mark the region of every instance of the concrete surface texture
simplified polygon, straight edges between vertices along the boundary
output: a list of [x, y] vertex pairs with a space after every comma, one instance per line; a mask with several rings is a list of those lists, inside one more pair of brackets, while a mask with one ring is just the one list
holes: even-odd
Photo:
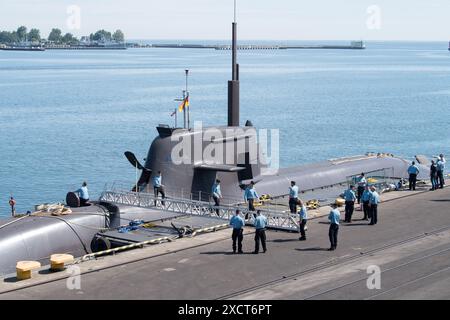
[[331, 299], [450, 299], [450, 188], [430, 192], [416, 193], [410, 197], [405, 197], [384, 202], [379, 206], [379, 223], [375, 226], [369, 226], [359, 211], [355, 211], [353, 224], [340, 223], [338, 250], [328, 253], [328, 223], [325, 216], [308, 221], [307, 241], [298, 241], [299, 234], [273, 231], [267, 231], [268, 253], [255, 255], [250, 254], [254, 247], [252, 228], [247, 226], [244, 238], [244, 255], [231, 254], [231, 229], [156, 246], [132, 251], [79, 264], [81, 272], [79, 289], [68, 287], [67, 273], [47, 274], [43, 272], [27, 282], [15, 282], [13, 278], [5, 279], [0, 285], [0, 299]]

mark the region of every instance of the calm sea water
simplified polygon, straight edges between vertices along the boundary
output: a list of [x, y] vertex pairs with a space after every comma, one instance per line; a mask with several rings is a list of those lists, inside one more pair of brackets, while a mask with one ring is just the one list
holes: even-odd
[[[9, 215], [8, 200], [11, 192], [18, 201], [18, 211], [30, 210], [34, 204], [64, 200], [66, 192], [77, 188], [84, 179], [88, 181], [93, 199], [103, 190], [106, 182], [134, 180], [135, 172], [122, 154], [130, 149], [141, 159], [145, 157], [149, 146], [156, 133], [155, 127], [160, 123], [174, 124], [170, 114], [176, 106], [175, 98], [179, 97], [184, 85], [184, 68], [190, 68], [191, 113], [193, 121], [202, 120], [205, 125], [226, 124], [227, 81], [230, 77], [230, 53], [211, 50], [167, 49], [132, 49], [124, 51], [88, 51], [0, 52], [0, 215]], [[442, 152], [450, 155], [450, 54], [445, 43], [367, 43], [367, 50], [299, 50], [238, 52], [241, 71], [241, 122], [250, 119], [259, 128], [280, 128], [280, 161], [283, 166], [313, 162], [334, 157], [374, 152], [389, 152], [409, 158], [416, 154], [435, 155]]]

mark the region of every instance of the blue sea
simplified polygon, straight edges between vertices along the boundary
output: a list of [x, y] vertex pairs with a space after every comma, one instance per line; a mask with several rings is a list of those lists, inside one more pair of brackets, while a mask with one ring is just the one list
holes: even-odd
[[[92, 198], [98, 197], [106, 185], [117, 181], [132, 182], [135, 178], [135, 171], [122, 154], [128, 150], [135, 152], [139, 159], [143, 159], [156, 133], [155, 127], [160, 123], [172, 125], [174, 120], [169, 114], [178, 106], [174, 99], [179, 98], [184, 87], [184, 69], [190, 69], [189, 89], [192, 121], [202, 120], [205, 125], [226, 124], [227, 104], [227, 81], [230, 77], [230, 52], [200, 49], [150, 49], [117, 51], [68, 51], [20, 52], [0, 51], [0, 215], [9, 216], [8, 200], [11, 193], [16, 198], [18, 212], [25, 212], [38, 203], [64, 201], [67, 191], [77, 189], [84, 180], [88, 182]], [[282, 166], [309, 163], [336, 157], [375, 152], [388, 152], [411, 159], [416, 153], [431, 156], [441, 153], [450, 155], [450, 55], [446, 43], [368, 42], [366, 50], [309, 50], [239, 51], [241, 90], [241, 124], [250, 119], [257, 128], [280, 129], [280, 161]]]

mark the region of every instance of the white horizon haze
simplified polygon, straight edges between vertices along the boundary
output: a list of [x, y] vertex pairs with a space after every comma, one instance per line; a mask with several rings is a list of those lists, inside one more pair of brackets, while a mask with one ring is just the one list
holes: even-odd
[[[321, 0], [309, 1], [287, 0], [237, 0], [238, 12], [239, 40], [369, 40], [440, 41], [450, 41], [450, 20], [447, 15], [450, 11], [450, 0], [435, 0], [428, 2], [420, 0]], [[41, 37], [46, 38], [52, 28], [60, 28], [64, 33], [69, 32], [78, 37], [91, 34], [101, 28], [112, 32], [118, 29], [123, 31], [127, 39], [154, 40], [230, 40], [230, 24], [233, 19], [233, 0], [131, 0], [127, 2], [115, 0], [2, 0], [0, 7], [0, 30], [11, 31], [24, 24], [28, 29], [37, 28], [41, 30]], [[68, 12], [69, 7], [79, 8], [79, 25], [73, 29], [67, 21], [73, 17], [73, 11]]]

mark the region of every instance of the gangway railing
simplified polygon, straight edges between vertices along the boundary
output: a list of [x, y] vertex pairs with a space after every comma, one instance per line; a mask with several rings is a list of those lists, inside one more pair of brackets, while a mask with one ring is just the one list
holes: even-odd
[[[119, 204], [150, 208], [155, 208], [167, 211], [193, 215], [218, 217], [228, 221], [235, 214], [236, 210], [240, 210], [242, 215], [245, 217], [248, 223], [253, 224], [256, 212], [250, 211], [245, 207], [241, 206], [219, 206], [206, 202], [194, 200], [171, 198], [157, 198], [153, 195], [149, 193], [142, 193], [122, 191], [104, 191], [101, 195], [99, 200]], [[261, 210], [261, 213], [268, 219], [268, 228], [280, 230], [298, 232], [299, 226], [297, 219], [299, 215], [267, 210]]]
[[[214, 203], [211, 192], [199, 191], [195, 191], [187, 190], [183, 188], [179, 188], [172, 186], [164, 186], [164, 191], [167, 197], [171, 198], [191, 200], [207, 202]], [[105, 184], [103, 191], [123, 192], [134, 191], [134, 183], [129, 181], [124, 181], [116, 180], [110, 184]], [[225, 196], [221, 198], [221, 202], [225, 203], [228, 205], [234, 205], [236, 206], [243, 202], [243, 197], [233, 197]], [[144, 187], [140, 187], [139, 192], [140, 194], [145, 193], [154, 194], [154, 189], [151, 185], [147, 185]]]

